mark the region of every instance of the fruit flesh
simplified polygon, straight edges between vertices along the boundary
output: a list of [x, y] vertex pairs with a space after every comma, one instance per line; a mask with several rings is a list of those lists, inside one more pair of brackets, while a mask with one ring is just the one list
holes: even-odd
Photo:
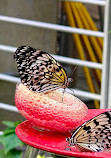
[[33, 124], [34, 124], [34, 127], [37, 128], [44, 130], [49, 130], [61, 132], [65, 133], [70, 131], [80, 125], [82, 120], [86, 115], [88, 110], [85, 104], [77, 98], [71, 95], [72, 94], [65, 93], [63, 94], [60, 90], [52, 91], [49, 92], [45, 94], [43, 93], [35, 93], [31, 91], [25, 86], [21, 83], [19, 84], [17, 84], [17, 86], [15, 96], [15, 103], [20, 113]]

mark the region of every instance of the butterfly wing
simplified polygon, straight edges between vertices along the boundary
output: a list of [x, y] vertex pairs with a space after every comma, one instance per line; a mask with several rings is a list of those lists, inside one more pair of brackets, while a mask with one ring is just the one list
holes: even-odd
[[105, 112], [84, 123], [83, 125], [78, 128], [72, 133], [71, 138], [68, 138], [70, 145], [75, 145], [81, 149], [83, 150], [94, 151], [101, 151], [107, 149], [109, 149], [111, 146], [111, 111], [106, 111], [108, 112]]
[[17, 63], [18, 71], [19, 72], [22, 83], [28, 87], [30, 89], [37, 92], [46, 92], [51, 90], [56, 89], [60, 87], [64, 87], [64, 89], [67, 85], [67, 76], [64, 69], [63, 68], [60, 63], [57, 62], [52, 56], [47, 53], [40, 50], [37, 50], [31, 47], [27, 46], [22, 46], [18, 48], [14, 54], [14, 57]]

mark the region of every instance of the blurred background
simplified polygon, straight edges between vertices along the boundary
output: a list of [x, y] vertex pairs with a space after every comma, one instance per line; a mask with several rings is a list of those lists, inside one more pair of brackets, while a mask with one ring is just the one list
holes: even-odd
[[[39, 0], [0, 0], [0, 21], [1, 19], [0, 28], [0, 121], [5, 120], [15, 121], [19, 120], [23, 120], [22, 116], [17, 112], [14, 101], [14, 97], [16, 85], [17, 82], [19, 82], [19, 77], [16, 64], [13, 57], [13, 53], [19, 46], [23, 45], [27, 45], [53, 54], [56, 59], [62, 64], [66, 71], [69, 77], [73, 78], [73, 82], [70, 84], [70, 88], [74, 90], [72, 91], [69, 89], [66, 90], [78, 97], [87, 104], [88, 108], [110, 108], [111, 103], [110, 98], [110, 53], [109, 44], [110, 38], [109, 34], [110, 26], [110, 12], [109, 14], [110, 3], [109, 1], [97, 0], [94, 1], [92, 0], [87, 3], [83, 0], [79, 1], [84, 3], [79, 3], [78, 0], [73, 1], [51, 0], [47, 0], [43, 1]], [[0, 130], [4, 130], [4, 126], [0, 124]]]

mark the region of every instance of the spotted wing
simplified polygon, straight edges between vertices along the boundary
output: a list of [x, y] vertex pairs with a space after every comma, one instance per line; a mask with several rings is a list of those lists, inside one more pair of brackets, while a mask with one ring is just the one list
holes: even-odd
[[14, 57], [17, 63], [18, 71], [20, 75], [21, 81], [21, 82], [25, 85], [30, 89], [37, 92], [46, 92], [51, 90], [56, 89], [60, 87], [65, 87], [67, 83], [67, 76], [64, 69], [63, 68], [60, 63], [57, 62], [52, 56], [47, 53], [40, 50], [37, 50], [31, 47], [27, 46], [22, 46], [18, 48], [14, 54]]
[[84, 123], [84, 124], [75, 130], [72, 134], [71, 138], [69, 138], [72, 145], [76, 145], [78, 147], [82, 150], [95, 151], [102, 151], [111, 147], [111, 111], [106, 111], [108, 112], [105, 112]]

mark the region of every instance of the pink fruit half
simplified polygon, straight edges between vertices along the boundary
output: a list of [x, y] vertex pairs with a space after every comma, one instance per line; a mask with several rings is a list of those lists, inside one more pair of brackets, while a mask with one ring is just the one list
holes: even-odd
[[86, 115], [88, 111], [88, 109], [87, 107], [82, 101], [75, 97], [70, 94], [66, 93], [63, 94], [60, 90], [53, 91], [46, 93], [35, 93], [31, 91], [25, 86], [21, 83], [19, 84], [17, 84], [15, 95], [15, 102], [16, 106], [21, 114], [22, 115], [31, 122], [34, 126], [36, 128], [44, 130], [49, 130], [61, 132], [65, 133], [70, 131], [76, 128], [80, 125], [82, 120]]

